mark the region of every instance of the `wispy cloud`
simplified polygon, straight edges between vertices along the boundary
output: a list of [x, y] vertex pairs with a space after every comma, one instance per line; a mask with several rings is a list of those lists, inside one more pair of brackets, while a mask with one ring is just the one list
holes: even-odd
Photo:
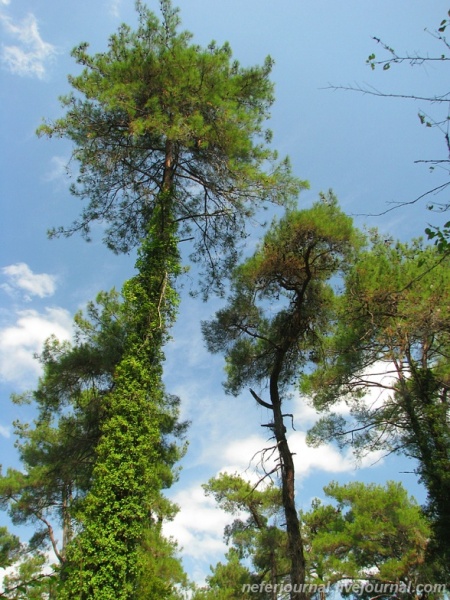
[[68, 311], [59, 307], [45, 309], [43, 313], [33, 310], [26, 310], [18, 311], [15, 316], [15, 322], [0, 329], [0, 378], [4, 381], [9, 382], [27, 388], [41, 372], [40, 364], [34, 359], [34, 355], [42, 350], [43, 342], [53, 334], [60, 340], [72, 339], [72, 317]]
[[109, 11], [111, 15], [115, 18], [119, 18], [120, 16], [120, 10], [121, 0], [109, 0]]
[[67, 182], [67, 177], [70, 176], [70, 172], [68, 164], [70, 159], [65, 156], [58, 156], [54, 155], [50, 160], [51, 165], [49, 171], [45, 173], [43, 177], [44, 181], [48, 182], [52, 182], [60, 180]]
[[[10, 17], [0, 14], [0, 21], [6, 34], [11, 38], [12, 44], [2, 44], [0, 59], [4, 66], [11, 72], [20, 76], [29, 76], [44, 79], [46, 72], [46, 66], [56, 54], [56, 47], [49, 43], [43, 40], [40, 34], [36, 18], [31, 12], [21, 22], [14, 22]], [[4, 5], [8, 3], [4, 0], [1, 0]]]
[[3, 290], [12, 295], [19, 290], [27, 293], [26, 299], [30, 300], [30, 296], [37, 296], [41, 298], [52, 296], [56, 288], [56, 276], [44, 273], [39, 274], [35, 274], [26, 263], [17, 263], [3, 268], [0, 271], [6, 276], [8, 281], [0, 286]]
[[[294, 431], [287, 437], [294, 459], [297, 483], [299, 483], [313, 473], [335, 473], [354, 472], [357, 466], [364, 467], [369, 467], [378, 462], [381, 464], [382, 452], [373, 452], [368, 454], [363, 461], [358, 462], [351, 448], [342, 453], [337, 447], [330, 443], [322, 445], [316, 448], [306, 445], [306, 431]], [[220, 471], [232, 473], [237, 472], [247, 479], [258, 479], [254, 473], [254, 469], [261, 471], [263, 466], [265, 471], [271, 471], [278, 459], [275, 443], [259, 435], [232, 440], [228, 445], [221, 445], [221, 451], [219, 451], [220, 443], [214, 448], [214, 442], [211, 441], [213, 453], [220, 457], [222, 464]]]

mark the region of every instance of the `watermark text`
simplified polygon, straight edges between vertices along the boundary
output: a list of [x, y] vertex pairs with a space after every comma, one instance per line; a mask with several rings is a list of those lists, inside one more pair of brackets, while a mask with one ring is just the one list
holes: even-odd
[[438, 593], [444, 593], [447, 591], [446, 584], [433, 584], [429, 583], [413, 585], [411, 582], [407, 584], [402, 582], [396, 583], [370, 582], [350, 582], [345, 581], [332, 584], [311, 584], [307, 583], [303, 584], [293, 585], [289, 583], [283, 583], [273, 584], [266, 582], [251, 584], [244, 584], [242, 587], [242, 592], [250, 593], [271, 593], [288, 594], [294, 592], [303, 592], [307, 594], [322, 593], [326, 593], [332, 591], [336, 591], [347, 593], [352, 593], [360, 596], [373, 593], [380, 595], [395, 595], [409, 593], [421, 594]]

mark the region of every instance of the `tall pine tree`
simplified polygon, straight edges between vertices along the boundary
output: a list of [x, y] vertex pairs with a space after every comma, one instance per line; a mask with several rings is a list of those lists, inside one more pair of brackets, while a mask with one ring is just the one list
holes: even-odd
[[212, 286], [221, 289], [223, 276], [237, 260], [240, 239], [245, 237], [245, 220], [267, 201], [288, 205], [304, 184], [292, 178], [287, 160], [277, 163], [276, 153], [269, 148], [270, 134], [263, 126], [273, 99], [273, 87], [269, 79], [272, 62], [268, 57], [262, 67], [243, 68], [233, 59], [228, 44], [218, 48], [213, 42], [205, 50], [192, 43], [190, 33], [178, 33], [179, 16], [169, 0], [160, 0], [162, 22], [140, 2], [135, 3], [140, 21], [135, 32], [125, 24], [110, 38], [108, 51], [89, 56], [87, 44], [82, 44], [72, 53], [84, 71], [69, 80], [74, 92], [62, 99], [65, 116], [40, 128], [40, 134], [68, 138], [74, 143], [73, 158], [80, 164], [77, 182], [70, 191], [87, 202], [80, 218], [72, 226], [52, 231], [53, 235], [69, 235], [80, 230], [87, 238], [94, 220], [106, 223], [105, 244], [115, 252], [126, 252], [138, 245], [137, 275], [124, 286], [124, 309], [129, 318], [120, 360], [112, 372], [113, 388], [106, 396], [88, 492], [77, 513], [81, 529], [68, 548], [63, 598], [137, 598], [151, 590], [156, 598], [171, 592], [142, 583], [143, 565], [149, 563], [142, 553], [159, 522], [157, 498], [166, 476], [160, 454], [165, 399], [161, 382], [163, 351], [177, 301], [174, 284], [180, 269], [177, 246], [181, 240], [193, 241], [192, 259], [203, 262], [202, 290], [206, 295]]
[[167, 213], [168, 221], [178, 222], [180, 239], [189, 239], [193, 244], [192, 260], [203, 262], [205, 275], [202, 279], [204, 292], [213, 284], [218, 286], [236, 260], [239, 240], [245, 237], [246, 221], [264, 203], [289, 204], [304, 184], [292, 177], [288, 161], [277, 162], [277, 154], [268, 146], [272, 134], [263, 127], [274, 99], [269, 77], [273, 62], [268, 56], [263, 66], [243, 68], [233, 57], [228, 43], [220, 47], [213, 42], [205, 49], [192, 43], [190, 33], [177, 31], [181, 20], [169, 0], [160, 0], [162, 22], [140, 2], [136, 3], [140, 23], [135, 32], [125, 24], [110, 39], [108, 52], [88, 55], [88, 44], [82, 44], [73, 51], [77, 63], [83, 67], [82, 74], [68, 78], [74, 92], [61, 99], [66, 116], [40, 127], [39, 134], [67, 138], [74, 143], [73, 157], [79, 164], [77, 183], [70, 188], [73, 194], [87, 202], [80, 217], [70, 227], [53, 230], [52, 235], [70, 235], [78, 230], [88, 238], [91, 224], [97, 220], [106, 224], [105, 243], [115, 252], [127, 252], [147, 236], [152, 213], [159, 204], [161, 190], [170, 188], [171, 214]]

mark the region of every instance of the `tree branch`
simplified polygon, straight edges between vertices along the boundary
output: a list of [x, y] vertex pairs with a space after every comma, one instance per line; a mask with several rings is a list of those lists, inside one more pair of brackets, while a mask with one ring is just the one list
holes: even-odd
[[273, 411], [274, 409], [273, 405], [264, 401], [251, 389], [250, 388], [250, 392], [255, 400], [257, 401], [257, 403], [264, 407]]
[[371, 86], [366, 87], [356, 86], [336, 86], [331, 84], [322, 89], [330, 89], [334, 91], [342, 90], [347, 91], [358, 92], [364, 94], [380, 97], [389, 98], [395, 98], [415, 100], [419, 100], [431, 103], [450, 103], [450, 93], [443, 94], [442, 96], [419, 96], [412, 94], [399, 94], [383, 92]]

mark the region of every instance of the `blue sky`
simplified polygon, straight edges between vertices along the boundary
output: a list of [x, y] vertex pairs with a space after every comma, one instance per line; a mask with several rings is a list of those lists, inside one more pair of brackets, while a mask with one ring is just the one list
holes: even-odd
[[[380, 0], [376, 1], [288, 0], [282, 3], [266, 0], [179, 0], [183, 27], [193, 32], [196, 43], [229, 41], [235, 56], [243, 65], [260, 64], [268, 53], [275, 59], [276, 100], [270, 124], [279, 154], [290, 156], [295, 174], [312, 185], [299, 199], [300, 206], [310, 206], [321, 190], [334, 189], [344, 210], [354, 215], [358, 225], [378, 226], [385, 233], [405, 240], [422, 234], [426, 224], [443, 222], [443, 217], [427, 212], [424, 202], [377, 217], [360, 216], [385, 211], [393, 202], [408, 201], [445, 182], [445, 171], [431, 172], [416, 160], [446, 157], [442, 138], [436, 131], [421, 127], [416, 113], [421, 109], [438, 115], [439, 106], [327, 89], [330, 85], [366, 85], [391, 93], [426, 95], [447, 93], [442, 64], [413, 67], [401, 64], [387, 72], [373, 71], [364, 63], [369, 53], [382, 51], [370, 38], [377, 35], [400, 52], [440, 54], [442, 48], [424, 29], [434, 30], [449, 10], [445, 1]], [[32, 418], [31, 407], [15, 407], [9, 400], [10, 393], [32, 388], [39, 374], [39, 364], [31, 358], [50, 334], [70, 339], [72, 314], [103, 289], [118, 287], [133, 273], [134, 257], [116, 257], [101, 246], [101, 227], [94, 228], [94, 241], [88, 244], [79, 238], [47, 241], [46, 228], [70, 222], [78, 212], [78, 201], [70, 196], [70, 145], [63, 141], [37, 139], [35, 132], [43, 118], [54, 119], [61, 113], [58, 96], [68, 92], [67, 74], [77, 72], [69, 51], [82, 41], [89, 41], [92, 51], [105, 50], [108, 37], [121, 22], [136, 23], [133, 0], [64, 0], [0, 0], [1, 156], [0, 191], [2, 203], [0, 281], [0, 451], [4, 468], [17, 465], [11, 421]], [[181, 396], [183, 417], [191, 420], [190, 443], [179, 481], [169, 493], [181, 506], [181, 513], [167, 529], [182, 545], [185, 565], [193, 579], [200, 580], [223, 554], [222, 532], [228, 518], [204, 498], [200, 485], [224, 468], [243, 473], [256, 451], [264, 446], [264, 412], [246, 393], [237, 399], [225, 396], [222, 390], [223, 359], [206, 353], [198, 324], [221, 305], [218, 299], [204, 304], [185, 295], [167, 354], [166, 381], [168, 391]], [[297, 455], [298, 505], [305, 508], [331, 479], [376, 481], [399, 478], [422, 502], [424, 495], [405, 460], [393, 457], [373, 463], [378, 457], [372, 457], [357, 471], [351, 456], [328, 446], [313, 451], [304, 445], [304, 433], [314, 420], [314, 414], [295, 394], [289, 406], [295, 414], [296, 432], [292, 432], [291, 445]], [[151, 1], [148, 6], [157, 12], [159, 3]], [[251, 243], [262, 233], [254, 228]]]

